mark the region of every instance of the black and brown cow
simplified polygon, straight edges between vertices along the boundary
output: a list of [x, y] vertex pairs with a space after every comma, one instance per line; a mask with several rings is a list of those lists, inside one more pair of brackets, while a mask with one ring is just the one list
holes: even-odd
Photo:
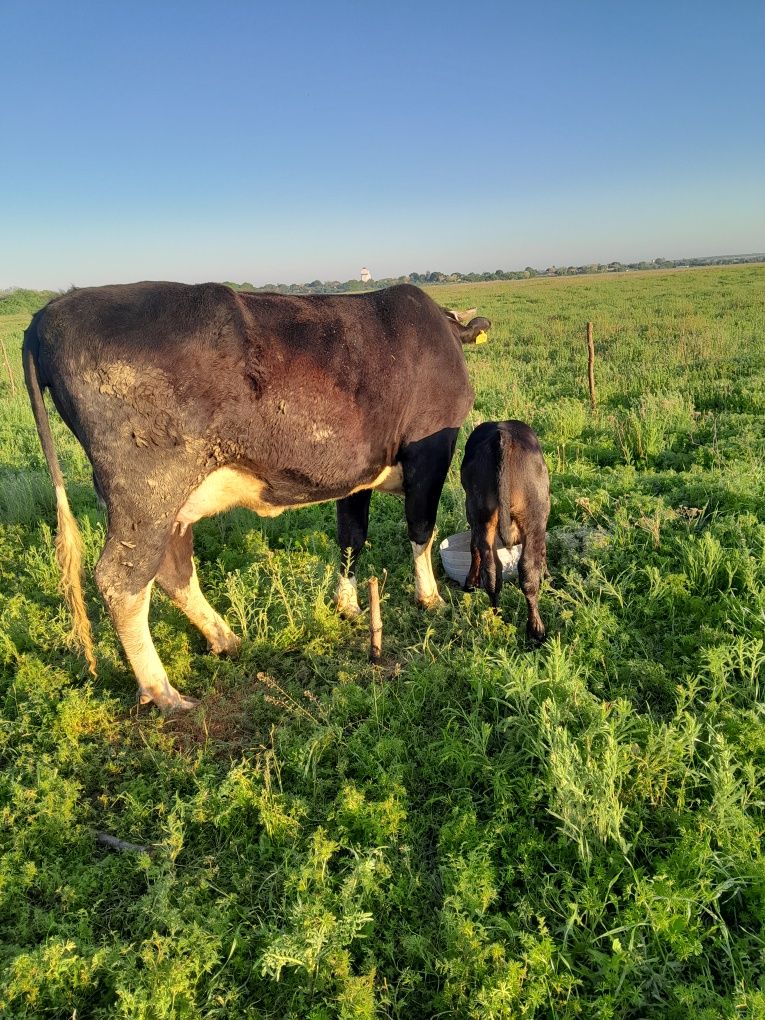
[[546, 528], [550, 511], [549, 475], [537, 435], [527, 424], [516, 420], [484, 422], [476, 427], [467, 440], [460, 473], [466, 496], [466, 513], [471, 532], [471, 563], [464, 590], [471, 590], [479, 584], [488, 594], [493, 607], [497, 609], [503, 581], [503, 569], [496, 549], [500, 540], [508, 549], [521, 542], [522, 548], [518, 568], [520, 586], [527, 600], [527, 638], [542, 642], [546, 631], [537, 608], [541, 581], [546, 565]]
[[372, 490], [402, 491], [414, 558], [416, 599], [429, 608], [441, 602], [431, 566], [431, 546], [438, 502], [460, 427], [474, 401], [461, 346], [474, 340], [490, 323], [478, 317], [465, 327], [415, 286], [400, 286], [361, 295], [300, 297], [268, 293], [242, 294], [218, 284], [139, 283], [74, 291], [52, 301], [35, 316], [25, 334], [23, 353], [25, 375], [38, 432], [55, 488], [58, 514], [57, 552], [64, 591], [73, 610], [74, 629], [94, 670], [93, 644], [82, 598], [80, 536], [69, 508], [42, 395], [45, 388], [91, 462], [96, 489], [108, 509], [107, 541], [96, 568], [96, 580], [138, 682], [140, 699], [166, 710], [193, 705], [170, 684], [147, 627], [150, 595], [155, 579], [204, 635], [213, 652], [235, 652], [240, 641], [201, 594], [192, 557], [192, 526], [197, 520], [238, 505], [272, 517], [289, 508], [336, 499], [339, 546], [348, 551], [335, 596], [341, 612], [357, 614], [355, 563], [366, 538]]

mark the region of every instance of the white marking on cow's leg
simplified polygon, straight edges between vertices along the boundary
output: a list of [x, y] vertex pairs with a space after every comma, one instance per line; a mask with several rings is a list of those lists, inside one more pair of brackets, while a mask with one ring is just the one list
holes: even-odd
[[153, 702], [163, 711], [191, 708], [198, 704], [197, 700], [183, 696], [169, 683], [165, 669], [158, 655], [149, 630], [148, 617], [152, 581], [145, 588], [134, 594], [122, 594], [118, 596], [113, 592], [105, 594], [115, 628], [138, 681], [139, 699], [142, 704]]
[[338, 611], [341, 615], [349, 619], [357, 616], [361, 614], [361, 609], [358, 602], [357, 583], [355, 576], [348, 576], [342, 573], [339, 577], [334, 597], [334, 601]]
[[414, 560], [415, 586], [415, 593], [417, 602], [427, 609], [436, 609], [446, 605], [439, 594], [432, 567], [431, 552], [433, 540], [432, 534], [427, 543], [423, 544], [411, 542]]
[[164, 571], [157, 575], [157, 581], [176, 605], [200, 631], [208, 641], [210, 651], [216, 654], [237, 655], [241, 645], [241, 640], [231, 629], [223, 618], [212, 608], [200, 589], [195, 566], [192, 559], [192, 571], [190, 579], [184, 584], [173, 584]]

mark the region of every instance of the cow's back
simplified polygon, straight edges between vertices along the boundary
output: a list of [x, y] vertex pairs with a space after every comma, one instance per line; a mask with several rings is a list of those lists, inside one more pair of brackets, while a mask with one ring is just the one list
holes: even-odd
[[446, 427], [459, 427], [469, 412], [473, 398], [461, 345], [442, 310], [423, 292], [414, 286], [402, 285], [360, 295], [288, 296], [273, 294], [249, 294], [241, 296], [247, 317], [253, 373], [262, 372], [264, 384], [288, 373], [305, 392], [311, 385], [339, 388], [364, 422], [366, 428], [397, 448], [404, 442], [414, 442]]
[[39, 314], [37, 325], [41, 379], [50, 390], [56, 406], [94, 464], [118, 456], [124, 461], [123, 447], [159, 449], [202, 442], [220, 405], [232, 397], [231, 384], [237, 377], [235, 365], [241, 361], [242, 334], [241, 313], [234, 294], [227, 286], [147, 282], [74, 290], [52, 301]]
[[332, 498], [364, 483], [395, 460], [401, 447], [447, 428], [460, 427], [474, 399], [459, 341], [443, 311], [417, 287], [401, 286], [361, 295], [301, 297], [266, 293], [240, 294], [218, 284], [140, 283], [73, 291], [49, 303], [38, 319], [41, 374], [58, 408], [83, 445], [98, 473], [109, 473], [109, 463], [136, 456], [163, 461], [180, 453], [194, 478], [227, 462], [246, 463], [287, 500], [293, 487], [303, 495], [314, 486], [318, 498]]

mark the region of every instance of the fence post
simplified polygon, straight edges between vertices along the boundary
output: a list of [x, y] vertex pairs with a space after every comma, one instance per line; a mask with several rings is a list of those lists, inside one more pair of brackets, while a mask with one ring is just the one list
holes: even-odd
[[2, 353], [7, 373], [9, 378], [11, 390], [11, 394], [15, 399], [16, 393], [16, 389], [14, 377], [12, 371], [3, 340], [0, 338], [0, 348], [2, 348]]
[[588, 366], [588, 380], [591, 410], [595, 412], [596, 406], [595, 377], [594, 370], [595, 354], [593, 336], [593, 323], [588, 321], [587, 326]]
[[382, 632], [382, 621], [377, 577], [373, 577], [368, 580], [370, 616], [370, 662], [375, 665], [379, 665], [381, 658]]

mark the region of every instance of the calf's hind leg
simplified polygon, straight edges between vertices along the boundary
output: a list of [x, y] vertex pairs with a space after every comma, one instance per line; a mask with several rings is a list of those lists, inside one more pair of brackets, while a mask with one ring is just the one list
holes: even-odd
[[467, 464], [463, 463], [462, 474], [463, 484], [466, 489], [466, 513], [471, 532], [471, 564], [464, 586], [464, 591], [471, 591], [479, 584], [487, 593], [496, 610], [502, 585], [502, 569], [496, 548], [499, 514], [499, 506], [494, 485], [485, 483], [484, 475], [488, 472], [492, 473], [493, 465], [480, 464], [475, 458]]
[[471, 524], [471, 568], [465, 583], [465, 590], [473, 589], [478, 582], [488, 595], [492, 606], [497, 611], [503, 583], [502, 565], [497, 551], [498, 511]]
[[110, 512], [107, 540], [95, 571], [96, 582], [107, 606], [114, 626], [137, 680], [140, 703], [154, 702], [163, 712], [193, 708], [198, 702], [194, 699], [185, 697], [170, 684], [164, 667], [153, 643], [148, 624], [150, 596], [154, 578], [163, 555], [163, 547], [167, 538], [167, 529], [162, 531], [134, 529]]
[[222, 617], [210, 606], [200, 589], [193, 557], [193, 543], [192, 530], [190, 526], [182, 533], [176, 530], [170, 535], [156, 578], [157, 582], [176, 605], [200, 631], [208, 641], [210, 651], [216, 654], [236, 655], [241, 645], [241, 639], [235, 635]]
[[471, 556], [471, 562], [463, 588], [464, 592], [471, 592], [478, 586], [481, 561], [479, 543], [479, 539], [474, 530], [471, 534], [471, 542], [470, 546]]
[[526, 635], [529, 640], [540, 642], [544, 640], [546, 631], [538, 610], [538, 600], [542, 577], [546, 563], [545, 527], [546, 516], [541, 526], [535, 526], [523, 534], [523, 547], [518, 566], [519, 583], [527, 602], [528, 611]]

